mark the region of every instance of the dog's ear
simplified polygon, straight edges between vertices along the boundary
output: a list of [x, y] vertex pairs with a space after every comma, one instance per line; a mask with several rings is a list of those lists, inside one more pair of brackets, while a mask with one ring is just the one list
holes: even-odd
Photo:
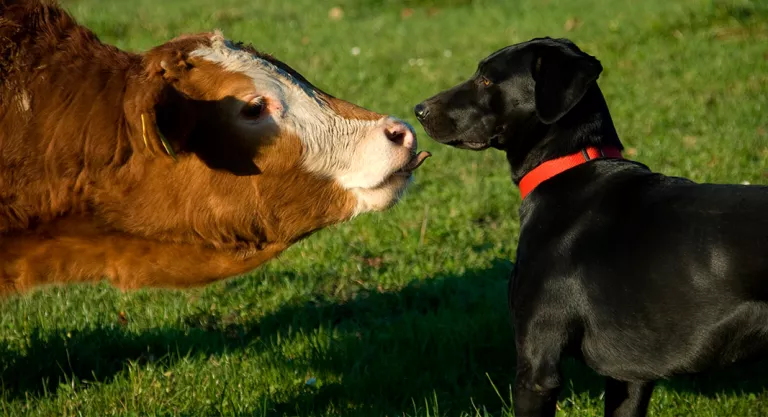
[[585, 53], [568, 40], [547, 40], [551, 45], [544, 45], [539, 48], [532, 62], [531, 72], [535, 83], [535, 103], [537, 116], [545, 125], [554, 123], [570, 111], [581, 99], [602, 71], [602, 66], [596, 58]]

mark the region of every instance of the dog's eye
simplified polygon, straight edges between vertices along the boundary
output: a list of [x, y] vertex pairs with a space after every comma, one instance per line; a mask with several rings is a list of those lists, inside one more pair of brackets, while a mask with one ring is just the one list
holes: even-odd
[[266, 100], [262, 97], [256, 97], [242, 107], [241, 114], [244, 118], [252, 120], [258, 119], [263, 114], [266, 109]]
[[491, 82], [487, 77], [482, 76], [479, 80], [482, 85], [487, 87], [488, 86], [492, 83]]

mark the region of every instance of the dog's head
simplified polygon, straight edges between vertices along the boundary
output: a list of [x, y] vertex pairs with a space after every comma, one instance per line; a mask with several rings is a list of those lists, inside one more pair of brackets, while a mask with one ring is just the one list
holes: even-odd
[[432, 138], [441, 143], [465, 149], [480, 150], [491, 147], [508, 150], [512, 147], [529, 152], [536, 144], [518, 142], [541, 140], [543, 136], [535, 134], [560, 121], [576, 106], [595, 82], [602, 70], [600, 62], [595, 58], [583, 52], [573, 43], [566, 39], [537, 38], [526, 42], [509, 46], [494, 53], [481, 61], [475, 74], [469, 80], [436, 95], [417, 105], [414, 110], [418, 119]]

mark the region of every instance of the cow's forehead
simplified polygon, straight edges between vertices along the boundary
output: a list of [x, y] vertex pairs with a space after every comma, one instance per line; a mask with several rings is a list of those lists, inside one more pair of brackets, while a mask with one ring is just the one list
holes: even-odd
[[191, 52], [190, 56], [200, 58], [217, 64], [227, 71], [241, 73], [248, 76], [256, 81], [265, 81], [276, 82], [285, 86], [302, 91], [308, 96], [319, 102], [318, 91], [310, 84], [304, 80], [298, 78], [263, 56], [260, 56], [247, 48], [243, 48], [229, 40], [225, 39], [220, 31], [216, 31], [211, 37], [210, 45], [202, 45]]

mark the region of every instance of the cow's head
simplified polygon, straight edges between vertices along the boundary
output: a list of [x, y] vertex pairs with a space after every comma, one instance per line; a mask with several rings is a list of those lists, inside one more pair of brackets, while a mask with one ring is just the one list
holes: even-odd
[[[367, 110], [323, 92], [285, 64], [248, 46], [232, 43], [217, 33], [180, 37], [149, 51], [144, 57], [149, 81], [163, 85], [147, 123], [154, 123], [180, 159], [187, 158], [196, 159], [212, 170], [249, 181], [262, 206], [271, 204], [271, 217], [283, 215], [274, 211], [294, 211], [291, 217], [316, 215], [324, 219], [313, 221], [327, 224], [345, 220], [359, 213], [384, 210], [395, 204], [408, 184], [414, 170], [430, 155], [425, 152], [417, 152], [417, 142], [412, 128], [403, 121]], [[325, 224], [307, 224], [300, 229], [311, 229]]]

